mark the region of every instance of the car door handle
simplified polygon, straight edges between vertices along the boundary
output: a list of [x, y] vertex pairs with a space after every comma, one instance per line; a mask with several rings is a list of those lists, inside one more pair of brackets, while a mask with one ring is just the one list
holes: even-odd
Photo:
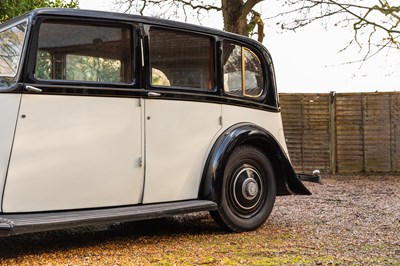
[[34, 92], [38, 92], [36, 93], [42, 92], [42, 89], [34, 87], [34, 86], [27, 85], [25, 88], [27, 91]]
[[151, 97], [157, 97], [161, 96], [161, 94], [156, 92], [148, 92], [148, 96]]

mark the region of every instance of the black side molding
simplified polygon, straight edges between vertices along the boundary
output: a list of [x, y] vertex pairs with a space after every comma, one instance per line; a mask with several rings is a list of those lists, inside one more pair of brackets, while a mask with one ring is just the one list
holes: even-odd
[[211, 201], [199, 200], [186, 201], [166, 203], [157, 204], [141, 205], [126, 207], [117, 207], [102, 209], [81, 210], [71, 211], [64, 211], [40, 213], [22, 214], [0, 214], [0, 237], [29, 233], [54, 230], [68, 228], [120, 222], [124, 222], [151, 219], [160, 218], [175, 215], [194, 212], [213, 210], [217, 210], [217, 204]]

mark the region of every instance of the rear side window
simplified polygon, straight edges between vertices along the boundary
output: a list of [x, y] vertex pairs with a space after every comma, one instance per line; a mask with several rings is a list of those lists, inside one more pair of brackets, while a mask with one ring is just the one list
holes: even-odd
[[35, 70], [35, 77], [38, 79], [45, 79], [94, 82], [113, 83], [130, 83], [133, 81], [132, 68], [133, 56], [132, 47], [132, 30], [128, 27], [111, 27], [100, 25], [95, 25], [64, 22], [53, 22], [49, 21], [41, 24], [39, 32], [38, 47]]
[[171, 30], [152, 28], [150, 31], [150, 54], [151, 86], [157, 86], [183, 88], [210, 90], [214, 87], [212, 78], [213, 68], [213, 41], [211, 38], [199, 35]]
[[222, 57], [224, 69], [224, 91], [229, 94], [236, 96], [242, 96], [254, 98], [259, 98], [263, 95], [264, 83], [263, 78], [264, 76], [261, 62], [256, 54], [248, 48], [228, 41], [225, 41], [223, 45], [223, 55]]

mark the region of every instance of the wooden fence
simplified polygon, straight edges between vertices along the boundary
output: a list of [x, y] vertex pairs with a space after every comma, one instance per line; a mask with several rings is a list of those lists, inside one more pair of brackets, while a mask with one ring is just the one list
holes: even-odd
[[343, 174], [350, 173], [393, 173], [400, 172], [400, 93], [337, 93], [323, 94], [280, 94], [280, 101], [282, 109], [282, 116], [285, 134], [291, 159], [296, 171], [309, 173], [316, 168], [326, 173], [339, 173]]

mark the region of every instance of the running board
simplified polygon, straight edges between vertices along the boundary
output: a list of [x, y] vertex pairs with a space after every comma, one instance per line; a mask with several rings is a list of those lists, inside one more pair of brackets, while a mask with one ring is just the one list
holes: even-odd
[[199, 200], [186, 201], [157, 204], [141, 205], [126, 207], [117, 207], [101, 209], [50, 212], [42, 213], [18, 214], [0, 214], [0, 237], [36, 232], [55, 230], [59, 229], [113, 223], [152, 219], [187, 213], [212, 210], [217, 210], [217, 204], [211, 201]]

